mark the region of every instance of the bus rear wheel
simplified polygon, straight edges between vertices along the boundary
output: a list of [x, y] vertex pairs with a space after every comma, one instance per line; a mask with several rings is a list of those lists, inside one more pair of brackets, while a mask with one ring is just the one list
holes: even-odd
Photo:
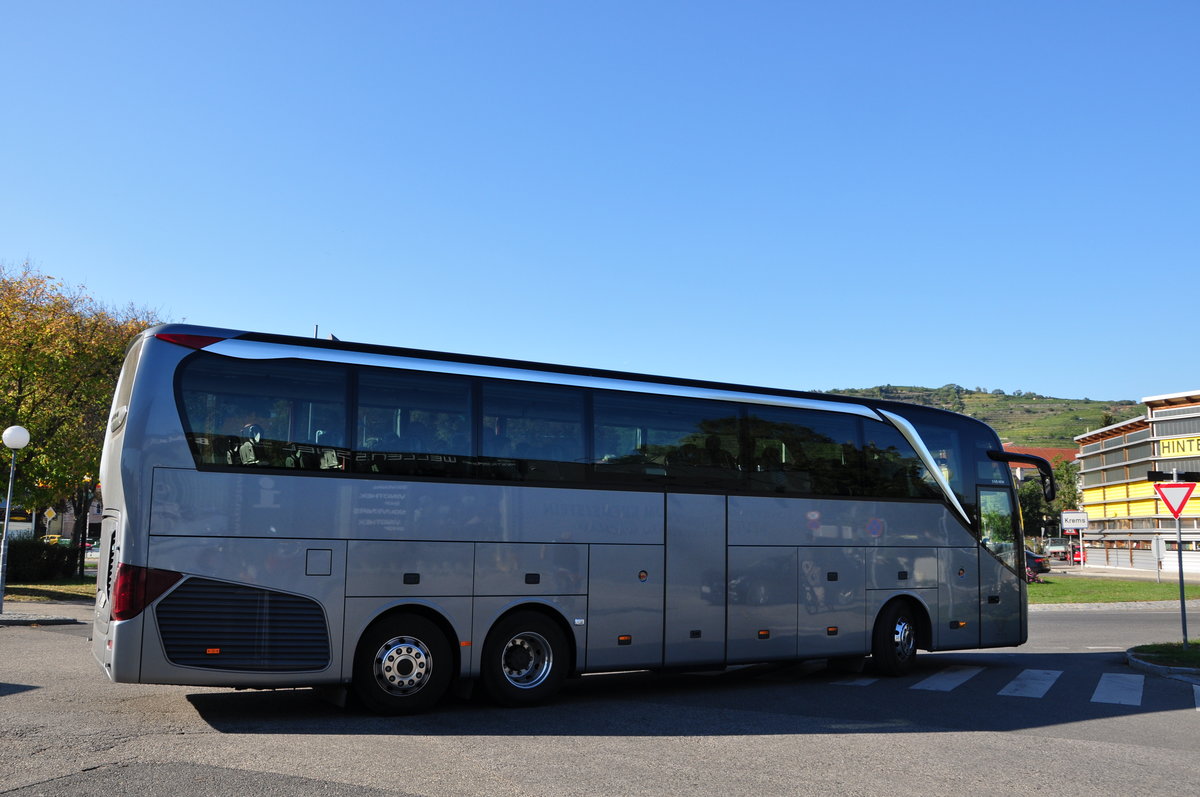
[[537, 612], [523, 611], [504, 618], [496, 624], [488, 635], [484, 648], [481, 673], [481, 680], [488, 695], [497, 703], [507, 706], [527, 706], [544, 702], [552, 698], [559, 690], [565, 678], [568, 661], [566, 637], [561, 630], [552, 620]]
[[878, 618], [874, 628], [872, 644], [872, 659], [875, 669], [882, 674], [892, 676], [903, 676], [912, 670], [917, 654], [918, 625], [915, 611], [910, 603], [904, 600], [897, 600], [887, 605]]
[[430, 620], [415, 614], [398, 614], [375, 621], [363, 635], [356, 651], [353, 675], [354, 691], [364, 706], [376, 713], [393, 715], [414, 713], [430, 708], [440, 700], [448, 689], [452, 677], [453, 661], [450, 645], [442, 631]]

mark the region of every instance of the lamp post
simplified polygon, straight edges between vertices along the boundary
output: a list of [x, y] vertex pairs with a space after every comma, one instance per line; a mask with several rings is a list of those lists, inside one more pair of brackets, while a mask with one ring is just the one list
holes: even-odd
[[7, 556], [9, 540], [8, 531], [15, 475], [17, 451], [23, 448], [29, 443], [30, 437], [29, 433], [24, 427], [13, 425], [4, 430], [2, 436], [3, 444], [11, 450], [11, 462], [4, 513], [3, 530], [0, 534], [0, 613], [3, 613], [3, 601], [7, 563]]

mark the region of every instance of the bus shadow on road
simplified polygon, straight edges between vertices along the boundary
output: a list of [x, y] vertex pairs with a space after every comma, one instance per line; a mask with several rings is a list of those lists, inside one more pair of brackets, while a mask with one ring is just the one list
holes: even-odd
[[[902, 678], [876, 678], [869, 668], [859, 676], [836, 673], [814, 663], [746, 667], [712, 673], [630, 673], [591, 675], [569, 681], [557, 699], [547, 705], [523, 709], [500, 708], [479, 697], [449, 697], [430, 713], [405, 717], [380, 717], [354, 707], [338, 708], [309, 689], [194, 693], [187, 697], [202, 719], [220, 733], [534, 737], [539, 736], [720, 736], [846, 733], [890, 733], [1024, 730], [1097, 719], [1196, 709], [1191, 684], [1147, 676], [1138, 704], [1095, 701], [1097, 684], [1103, 675], [1135, 675], [1118, 652], [1041, 655], [1037, 654], [966, 652], [923, 656], [914, 672]], [[1037, 668], [1060, 673], [1043, 698], [1001, 694], [1018, 674]], [[925, 687], [931, 678], [945, 672], [972, 673], [960, 686], [949, 689]]]
[[33, 685], [19, 684], [0, 682], [0, 698], [2, 698], [42, 688], [42, 687]]

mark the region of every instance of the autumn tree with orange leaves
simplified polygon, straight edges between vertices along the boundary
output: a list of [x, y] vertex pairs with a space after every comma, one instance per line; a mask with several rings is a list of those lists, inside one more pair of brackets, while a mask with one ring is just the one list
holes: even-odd
[[103, 306], [79, 287], [68, 286], [53, 277], [38, 272], [27, 263], [15, 270], [0, 265], [0, 429], [17, 424], [29, 429], [31, 441], [18, 457], [18, 475], [14, 485], [14, 504], [32, 508], [58, 507], [74, 516], [72, 540], [80, 553], [96, 476], [112, 395], [127, 345], [139, 331], [157, 322], [151, 313], [131, 307], [119, 311]]

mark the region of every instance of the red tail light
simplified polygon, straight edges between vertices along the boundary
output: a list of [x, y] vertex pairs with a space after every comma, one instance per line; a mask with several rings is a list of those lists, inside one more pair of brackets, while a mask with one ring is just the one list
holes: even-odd
[[155, 335], [156, 338], [172, 343], [194, 349], [202, 349], [205, 347], [226, 339], [222, 337], [195, 335], [172, 333], [160, 333]]
[[147, 568], [121, 563], [118, 567], [112, 593], [112, 618], [116, 620], [126, 620], [137, 616], [151, 603], [166, 592], [184, 576], [179, 572]]

